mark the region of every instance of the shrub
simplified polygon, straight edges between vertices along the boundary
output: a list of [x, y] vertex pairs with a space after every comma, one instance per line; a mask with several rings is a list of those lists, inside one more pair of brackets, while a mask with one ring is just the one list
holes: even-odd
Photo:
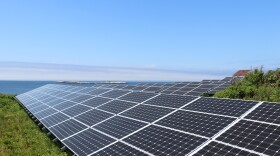
[[213, 96], [220, 98], [234, 98], [252, 100], [267, 101], [280, 102], [280, 69], [274, 70], [270, 70], [266, 73], [262, 70], [262, 66], [261, 68], [257, 68], [245, 75], [244, 79], [242, 79], [242, 81], [234, 83], [223, 91], [218, 92]]

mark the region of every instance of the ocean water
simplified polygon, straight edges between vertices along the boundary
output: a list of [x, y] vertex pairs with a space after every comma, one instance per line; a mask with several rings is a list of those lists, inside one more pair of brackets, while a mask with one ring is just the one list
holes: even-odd
[[48, 84], [53, 84], [56, 82], [52, 81], [0, 81], [0, 93], [9, 94], [17, 94], [17, 95], [31, 90], [42, 86]]

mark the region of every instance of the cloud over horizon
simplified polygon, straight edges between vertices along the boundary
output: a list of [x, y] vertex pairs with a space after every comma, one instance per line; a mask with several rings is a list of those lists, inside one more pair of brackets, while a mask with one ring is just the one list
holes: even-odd
[[33, 63], [11, 62], [0, 62], [0, 79], [3, 80], [74, 80], [85, 81], [112, 80], [135, 81], [197, 81], [205, 79], [221, 79], [228, 75], [224, 73], [218, 74], [217, 73], [211, 74], [208, 72], [198, 72], [182, 71], [161, 69], [147, 68], [137, 68], [115, 67], [86, 66], [76, 65], [53, 64], [41, 63]]

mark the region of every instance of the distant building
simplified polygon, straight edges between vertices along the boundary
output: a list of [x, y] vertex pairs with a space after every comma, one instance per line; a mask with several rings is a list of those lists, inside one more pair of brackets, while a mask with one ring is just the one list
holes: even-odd
[[251, 71], [252, 70], [240, 70], [236, 72], [233, 76], [234, 77], [244, 77], [247, 73]]

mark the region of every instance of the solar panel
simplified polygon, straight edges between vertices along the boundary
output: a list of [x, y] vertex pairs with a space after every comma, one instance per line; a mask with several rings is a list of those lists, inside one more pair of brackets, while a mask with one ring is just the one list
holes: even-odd
[[68, 137], [78, 132], [87, 128], [88, 127], [72, 119], [71, 119], [69, 120], [68, 120], [52, 127], [48, 129], [53, 133], [51, 134], [53, 134], [58, 138], [61, 140], [66, 138], [67, 137]]
[[180, 87], [178, 88], [186, 86], [188, 84], [177, 84], [172, 87]]
[[178, 95], [183, 95], [187, 92], [180, 91], [176, 91], [171, 94]]
[[40, 104], [30, 109], [29, 108], [30, 112], [32, 112], [34, 114], [42, 110], [47, 109], [50, 107], [46, 105], [40, 103]]
[[151, 125], [151, 126], [148, 127], [124, 139], [124, 141], [134, 146], [139, 147], [144, 150], [152, 154], [157, 155], [185, 155], [193, 150], [199, 146], [204, 142], [207, 140], [207, 139], [194, 136], [167, 129]]
[[117, 114], [123, 111], [136, 105], [137, 103], [128, 102], [119, 100], [114, 100], [112, 101], [107, 103], [97, 108], [99, 108], [99, 109], [107, 111], [112, 113]]
[[88, 129], [84, 131], [67, 139], [62, 142], [68, 147], [76, 154], [80, 156], [85, 156], [90, 154], [98, 150], [99, 149], [104, 147], [114, 142], [115, 140], [111, 138], [92, 129]]
[[[203, 97], [174, 95], [159, 94], [143, 92], [131, 92], [112, 88], [118, 86], [106, 85], [100, 85], [98, 89], [91, 87], [70, 87], [58, 85], [48, 85], [17, 96], [23, 107], [33, 114], [54, 136], [76, 155], [193, 155], [264, 155], [280, 155], [279, 103], [274, 103], [225, 99], [207, 98]], [[168, 92], [181, 94], [183, 87], [179, 92], [178, 87], [172, 87]], [[205, 86], [212, 81], [205, 81], [202, 85], [198, 82], [188, 84], [195, 86]], [[166, 84], [148, 83], [142, 85], [149, 88], [148, 86], [163, 86]], [[182, 86], [189, 83], [175, 83], [168, 86]], [[204, 91], [199, 88], [197, 90]], [[162, 89], [165, 87], [158, 87]]]
[[191, 87], [195, 88], [201, 85], [198, 83], [193, 83], [186, 86], [187, 87]]
[[61, 92], [55, 95], [57, 97], [63, 97], [68, 95], [72, 93], [69, 92]]
[[280, 131], [280, 127], [278, 126], [261, 123], [243, 120], [239, 122], [224, 133], [219, 137], [218, 136], [217, 140], [234, 145], [238, 146], [239, 147], [243, 147], [247, 149], [257, 151], [257, 152], [269, 155], [279, 155], [280, 153], [280, 135], [279, 137]]
[[[198, 87], [200, 88], [205, 88], [210, 89], [217, 86], [218, 85], [212, 84], [203, 84]], [[211, 81], [211, 83], [212, 83], [212, 82]]]
[[197, 89], [193, 89], [192, 91], [197, 92], [205, 93], [210, 89], [208, 88], [195, 88]]
[[131, 90], [140, 91], [141, 91], [149, 87], [142, 86], [138, 86], [134, 88]]
[[192, 91], [187, 93], [186, 94], [186, 95], [199, 96], [200, 96], [204, 93], [200, 92]]
[[124, 100], [134, 102], [142, 102], [151, 98], [157, 94], [151, 93], [137, 92], [133, 92], [131, 93], [130, 93], [120, 98], [122, 100]]
[[80, 96], [81, 96], [81, 94], [73, 93], [69, 93], [71, 94], [67, 94], [67, 95], [62, 97], [63, 99], [68, 100], [74, 99]]
[[261, 104], [261, 105], [248, 115], [245, 118], [249, 119], [254, 120], [262, 121], [270, 123], [280, 124], [280, 104], [278, 103], [271, 103], [265, 102]]
[[64, 111], [61, 111], [69, 116], [73, 117], [89, 110], [91, 108], [83, 105], [77, 104], [79, 105], [75, 105], [75, 106], [62, 110]]
[[161, 87], [155, 87], [151, 86], [153, 87], [149, 87], [143, 91], [150, 92], [159, 92], [161, 89]]
[[185, 96], [169, 95], [162, 95], [164, 94], [160, 95], [156, 97], [145, 102], [147, 104], [155, 105], [160, 106], [170, 107], [174, 108], [178, 108], [190, 102], [196, 98], [196, 97], [189, 96]]
[[[30, 109], [29, 110], [38, 106], [42, 105], [44, 104], [38, 101], [31, 101], [30, 103], [26, 102], [25, 102], [22, 104], [26, 106], [26, 108]], [[32, 98], [32, 100], [33, 100], [33, 99]], [[27, 103], [28, 103], [28, 104], [27, 105]]]
[[36, 118], [41, 119], [48, 116], [53, 114], [58, 112], [54, 109], [52, 108], [47, 108], [47, 109], [40, 111], [34, 114], [36, 117]]
[[136, 87], [137, 86], [127, 86], [121, 89], [130, 90]]
[[126, 87], [128, 85], [118, 85], [113, 88], [117, 89], [120, 89]]
[[185, 92], [185, 93], [194, 89], [196, 87], [183, 87], [185, 88], [181, 88], [179, 91]]
[[52, 107], [55, 108], [57, 110], [61, 111], [68, 108], [73, 106], [77, 104], [78, 103], [76, 103], [69, 101], [65, 101], [61, 103], [54, 106]]
[[74, 118], [81, 122], [89, 126], [93, 126], [93, 125], [98, 123], [112, 116], [113, 115], [102, 111], [93, 109], [93, 110], [87, 112], [77, 116]]
[[211, 113], [225, 115], [237, 117], [241, 116], [243, 114], [258, 103], [259, 102], [249, 101], [235, 100], [229, 99], [225, 99], [209, 98], [205, 98], [203, 97], [199, 99], [183, 108], [183, 109], [197, 111]]
[[87, 94], [92, 95], [99, 95], [108, 91], [110, 91], [110, 89], [94, 89], [96, 90], [92, 90], [92, 91], [87, 93]]
[[234, 118], [225, 117], [221, 116], [218, 116], [206, 114], [192, 112], [182, 111], [180, 110], [176, 112], [161, 120], [155, 123], [157, 124], [175, 129], [181, 130], [183, 131], [192, 133], [203, 136], [210, 137], [214, 136], [217, 133], [226, 127], [236, 119]]
[[41, 121], [46, 127], [50, 127], [62, 122], [68, 119], [69, 119], [69, 117], [59, 112], [57, 113], [56, 113], [52, 115], [42, 119]]
[[96, 90], [93, 88], [83, 88], [83, 89], [78, 91], [77, 93], [84, 94], [90, 94], [91, 91]]
[[162, 86], [170, 87], [174, 85], [175, 84], [171, 83], [169, 84], [165, 84]]
[[36, 100], [42, 101], [41, 102], [45, 103], [55, 98], [51, 97], [46, 96], [48, 95], [44, 95], [44, 96]]
[[121, 114], [121, 115], [129, 117], [140, 120], [148, 122], [152, 122], [169, 113], [174, 110], [171, 109], [158, 107], [143, 105], [139, 105], [129, 110], [122, 113]]
[[210, 143], [202, 149], [193, 155], [194, 156], [227, 156], [232, 156], [236, 155], [245, 156], [260, 156], [257, 154], [251, 153], [247, 151], [243, 150], [230, 146], [226, 145], [216, 142], [212, 142]]
[[119, 142], [116, 143], [92, 155], [93, 156], [126, 156], [124, 155], [131, 156], [148, 156], [148, 154], [146, 154], [131, 147], [123, 143]]
[[173, 91], [164, 90], [166, 91], [161, 91], [161, 93], [166, 94], [171, 94], [175, 91], [171, 90]]
[[75, 98], [71, 99], [71, 101], [78, 103], [80, 103], [89, 99], [93, 97], [89, 95], [82, 95], [80, 96], [79, 96]]
[[113, 98], [117, 98], [126, 94], [130, 92], [129, 91], [119, 90], [113, 90], [108, 92], [107, 92], [104, 94], [101, 95], [104, 97]]
[[180, 87], [172, 87], [165, 89], [165, 91], [175, 91], [180, 89]]
[[49, 106], [51, 106], [51, 107], [61, 103], [64, 102], [65, 102], [65, 100], [56, 98], [52, 98], [54, 99], [45, 103], [46, 104]]
[[81, 103], [84, 105], [86, 105], [92, 107], [98, 107], [98, 106], [106, 103], [110, 101], [112, 99], [101, 97], [95, 97], [91, 99]]
[[145, 126], [146, 124], [141, 122], [125, 118], [117, 116], [114, 117], [93, 127], [94, 128], [112, 136], [116, 138], [120, 139], [125, 136]]

